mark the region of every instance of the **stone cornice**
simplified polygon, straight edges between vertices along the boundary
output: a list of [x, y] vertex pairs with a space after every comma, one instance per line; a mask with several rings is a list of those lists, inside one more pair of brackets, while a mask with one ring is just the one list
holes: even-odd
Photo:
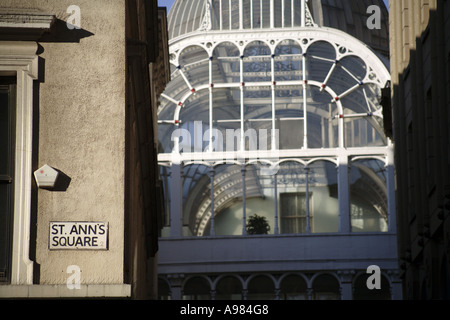
[[55, 20], [56, 20], [55, 15], [46, 13], [36, 9], [10, 8], [0, 8], [0, 39], [5, 40], [38, 40], [43, 33], [51, 28]]

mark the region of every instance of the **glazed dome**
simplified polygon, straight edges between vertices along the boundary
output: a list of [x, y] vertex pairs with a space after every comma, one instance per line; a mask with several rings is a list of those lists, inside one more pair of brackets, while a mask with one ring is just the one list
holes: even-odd
[[[286, 30], [300, 27], [302, 14], [301, 5], [301, 0], [265, 0], [176, 0], [169, 14], [169, 39], [174, 39], [201, 30], [215, 31], [277, 29], [282, 28]], [[329, 27], [341, 30], [357, 38], [375, 50], [387, 56], [389, 51], [388, 22], [388, 12], [382, 0], [308, 0], [308, 6], [311, 18], [306, 25], [312, 26]], [[369, 16], [366, 9], [373, 4], [381, 7], [381, 29], [370, 30], [367, 26], [367, 20]], [[272, 4], [274, 10], [270, 10]]]

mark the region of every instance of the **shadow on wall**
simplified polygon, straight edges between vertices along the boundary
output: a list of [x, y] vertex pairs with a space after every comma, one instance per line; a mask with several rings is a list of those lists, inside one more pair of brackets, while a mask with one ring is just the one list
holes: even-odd
[[42, 42], [52, 42], [79, 43], [81, 39], [89, 37], [95, 35], [87, 30], [81, 29], [69, 29], [66, 21], [60, 20], [61, 19], [56, 19], [52, 27], [50, 32], [43, 35], [39, 41]]
[[[450, 283], [448, 276], [450, 272], [450, 232], [444, 232], [449, 225], [449, 214], [444, 210], [450, 198], [449, 189], [441, 188], [450, 184], [447, 172], [449, 172], [450, 156], [448, 152], [449, 130], [445, 120], [450, 116], [449, 100], [450, 76], [450, 50], [444, 39], [449, 36], [448, 21], [450, 7], [448, 3], [438, 1], [438, 10], [430, 10], [429, 25], [416, 40], [415, 49], [409, 50], [409, 63], [403, 70], [399, 70], [398, 82], [393, 85], [392, 106], [394, 141], [396, 146], [395, 154], [398, 186], [397, 193], [397, 215], [399, 262], [404, 285], [404, 298], [408, 300], [449, 299]], [[434, 184], [434, 197], [430, 195], [428, 188]], [[418, 163], [424, 170], [412, 170]], [[410, 121], [406, 121], [408, 114], [411, 114]], [[441, 216], [436, 216], [436, 212], [443, 212]], [[429, 231], [433, 224], [434, 232]], [[420, 137], [426, 137], [423, 141]]]

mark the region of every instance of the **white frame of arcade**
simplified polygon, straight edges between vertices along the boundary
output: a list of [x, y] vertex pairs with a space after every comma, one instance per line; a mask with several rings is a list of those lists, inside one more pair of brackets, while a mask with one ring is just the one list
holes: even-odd
[[[201, 30], [170, 40], [170, 61], [175, 67], [179, 66], [179, 56], [185, 48], [193, 46], [200, 47], [212, 57], [215, 46], [225, 42], [234, 44], [240, 51], [240, 82], [213, 84], [212, 59], [209, 59], [209, 82], [194, 86], [178, 67], [179, 76], [183, 77], [187, 90], [174, 98], [166, 91], [160, 99], [174, 108], [173, 119], [160, 119], [160, 125], [179, 127], [182, 122], [180, 114], [189, 98], [203, 90], [208, 91], [210, 114], [209, 127], [213, 130], [213, 89], [218, 88], [234, 88], [243, 92], [246, 86], [271, 88], [272, 92], [279, 86], [297, 86], [303, 89], [304, 97], [308, 87], [315, 87], [326, 92], [332, 97], [338, 111], [336, 118], [338, 122], [338, 146], [333, 148], [308, 148], [308, 121], [304, 122], [303, 147], [298, 149], [280, 150], [275, 149], [275, 143], [271, 143], [271, 150], [246, 150], [243, 135], [236, 151], [214, 152], [209, 149], [202, 152], [180, 152], [179, 140], [175, 137], [173, 152], [159, 153], [158, 160], [160, 166], [170, 168], [170, 228], [166, 237], [160, 237], [159, 275], [172, 289], [171, 299], [182, 299], [183, 284], [193, 275], [258, 274], [277, 274], [282, 278], [293, 272], [331, 273], [339, 279], [341, 299], [351, 299], [354, 276], [371, 265], [379, 265], [389, 281], [392, 299], [401, 299], [401, 290], [397, 276], [394, 157], [393, 143], [387, 138], [386, 145], [348, 148], [345, 143], [345, 118], [383, 117], [381, 109], [359, 114], [345, 114], [342, 98], [356, 90], [362, 85], [370, 83], [382, 88], [390, 84], [390, 74], [386, 67], [373, 51], [360, 41], [339, 30], [316, 26], [308, 19], [308, 12], [302, 12], [302, 27], [270, 29], [259, 32], [243, 29], [243, 11], [239, 10], [239, 30], [211, 30], [207, 13]], [[339, 232], [331, 234], [316, 234], [309, 231], [304, 234], [290, 235], [279, 234], [278, 203], [274, 207], [275, 227], [273, 234], [261, 236], [247, 236], [244, 227], [241, 236], [216, 236], [214, 228], [214, 205], [211, 205], [210, 224], [210, 235], [201, 237], [183, 235], [183, 207], [182, 192], [183, 166], [199, 164], [210, 168], [209, 175], [212, 182], [214, 178], [214, 168], [226, 163], [240, 166], [244, 177], [247, 166], [261, 161], [273, 168], [287, 161], [295, 162], [304, 166], [306, 173], [309, 166], [318, 161], [326, 161], [335, 164], [337, 169], [339, 224]], [[350, 217], [349, 170], [352, 162], [366, 159], [380, 160], [385, 166], [388, 220], [387, 232], [352, 233]], [[303, 53], [301, 64], [303, 68], [301, 79], [286, 81], [276, 81], [274, 69], [276, 46], [287, 39], [295, 41], [305, 54], [312, 44], [321, 41], [331, 44], [336, 49], [336, 59], [323, 82], [309, 79], [305, 70], [307, 56]], [[243, 79], [244, 51], [247, 45], [255, 41], [264, 42], [271, 50], [271, 81], [246, 84]], [[365, 78], [344, 92], [336, 92], [327, 83], [339, 61], [347, 57], [357, 55], [368, 66]], [[266, 255], [247, 252], [250, 245], [265, 246]], [[240, 129], [244, 132], [244, 99], [241, 99]], [[228, 252], [226, 257], [208, 256], [211, 246], [218, 252]], [[243, 220], [245, 223], [245, 198], [246, 186], [242, 183], [243, 203]], [[210, 190], [211, 204], [214, 204], [214, 190]], [[214, 136], [210, 134], [208, 144], [213, 145]], [[306, 99], [303, 99], [304, 111], [307, 110]], [[272, 116], [272, 129], [275, 130], [275, 120]], [[274, 19], [271, 9], [271, 27]], [[336, 250], [336, 246], [342, 246], [342, 251]], [[292, 252], [292, 245], [299, 249]], [[276, 108], [272, 98], [272, 109]], [[312, 275], [308, 282], [312, 286]]]

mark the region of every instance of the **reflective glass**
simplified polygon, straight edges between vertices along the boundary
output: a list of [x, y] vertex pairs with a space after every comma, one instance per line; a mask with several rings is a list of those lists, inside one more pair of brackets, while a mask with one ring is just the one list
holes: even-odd
[[198, 46], [192, 46], [183, 50], [180, 56], [179, 60], [181, 68], [189, 83], [191, 87], [195, 89], [198, 85], [205, 85], [209, 83], [209, 56], [206, 51], [202, 48]]
[[307, 285], [305, 281], [302, 277], [295, 275], [290, 275], [282, 279], [280, 286], [280, 291], [281, 299], [286, 300], [307, 300]]
[[249, 300], [271, 300], [275, 299], [275, 286], [273, 282], [269, 277], [261, 275], [251, 279], [248, 285], [248, 289], [247, 298]]
[[212, 68], [213, 80], [213, 84], [232, 83], [240, 83], [240, 56], [239, 49], [233, 43], [225, 42], [218, 45], [214, 48], [213, 55], [213, 63]]
[[338, 109], [336, 103], [332, 103], [332, 97], [326, 92], [321, 90], [315, 86], [308, 86], [308, 97], [307, 101], [308, 121], [308, 148], [331, 148], [338, 147], [338, 120], [336, 116], [338, 115]]
[[221, 279], [220, 279], [216, 286], [216, 291], [215, 300], [242, 300], [242, 293], [243, 287], [241, 282], [236, 277], [232, 276], [227, 276]]
[[211, 288], [209, 282], [205, 278], [201, 277], [195, 277], [186, 281], [183, 288], [183, 300], [211, 300]]
[[243, 64], [244, 62], [243, 79], [244, 83], [253, 82], [267, 82], [271, 81], [271, 76], [272, 72], [271, 67], [271, 51], [269, 47], [264, 42], [260, 41], [255, 41], [246, 46], [244, 53]]
[[222, 151], [234, 151], [238, 150], [240, 145], [239, 140], [235, 140], [234, 136], [241, 127], [240, 117], [240, 97], [241, 93], [239, 88], [215, 88], [212, 90], [213, 94], [213, 128], [219, 131], [222, 138], [222, 145], [223, 143]]
[[314, 80], [323, 83], [331, 69], [336, 59], [336, 50], [330, 43], [323, 41], [318, 41], [313, 43], [308, 47], [306, 59], [307, 67], [307, 72], [306, 79], [310, 80]]
[[183, 236], [192, 236], [203, 235], [205, 232], [209, 234], [209, 230], [206, 230], [206, 226], [210, 218], [211, 212], [211, 196], [210, 198], [211, 183], [209, 174], [210, 168], [203, 165], [194, 164], [194, 165], [185, 166], [183, 169], [182, 190], [183, 202]]
[[369, 160], [356, 161], [352, 163], [350, 173], [350, 203], [352, 230], [354, 232], [387, 232], [388, 224], [387, 197], [386, 176], [386, 171], [384, 167], [384, 163], [379, 160]]
[[302, 62], [302, 50], [299, 44], [292, 40], [285, 40], [278, 45], [275, 50], [275, 60], [274, 67], [275, 77], [275, 81], [286, 81], [301, 80]]
[[293, 149], [299, 149], [303, 147], [304, 139], [304, 123], [303, 100], [303, 92], [301, 86], [277, 86], [275, 90], [276, 127], [279, 131], [279, 136], [278, 147], [280, 150]]
[[0, 175], [4, 175], [7, 174], [9, 170], [8, 166], [8, 162], [10, 155], [9, 147], [10, 135], [10, 112], [9, 97], [8, 90], [4, 90], [0, 88]]
[[[235, 165], [223, 165], [215, 167], [214, 176], [214, 189], [215, 235], [242, 235], [243, 231], [243, 205], [242, 203], [243, 191], [241, 166]], [[253, 175], [250, 175], [245, 179], [249, 187], [246, 196], [253, 197], [258, 194], [258, 190], [253, 190]], [[205, 235], [206, 236], [210, 234], [211, 223], [210, 219], [203, 219], [201, 226], [205, 223], [204, 232], [197, 231], [197, 236]], [[206, 198], [211, 193], [204, 193]]]

